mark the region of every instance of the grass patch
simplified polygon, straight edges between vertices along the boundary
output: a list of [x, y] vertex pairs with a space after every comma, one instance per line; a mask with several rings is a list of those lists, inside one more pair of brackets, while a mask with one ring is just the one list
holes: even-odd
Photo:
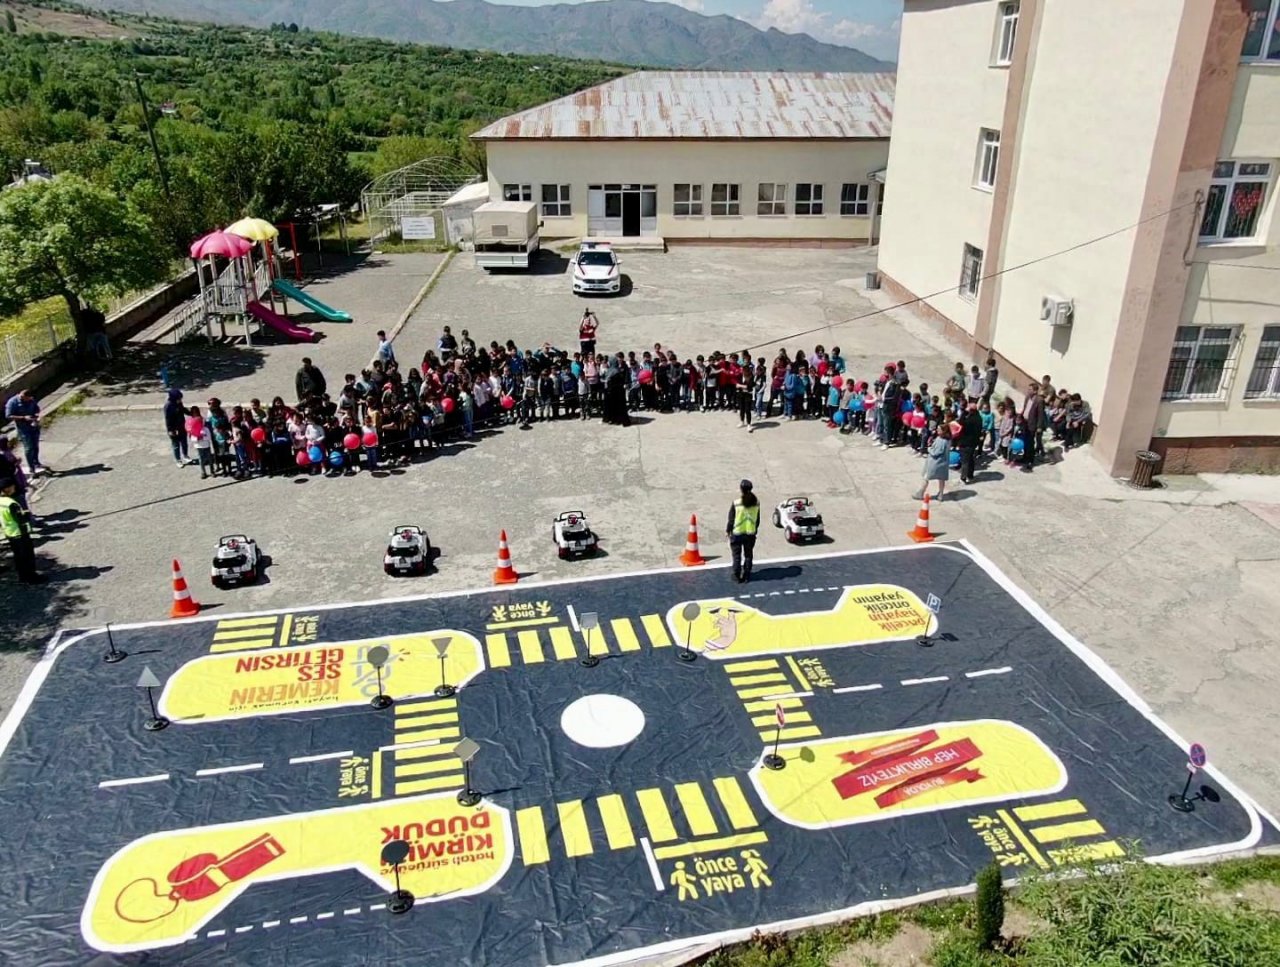
[[1280, 886], [1280, 856], [1259, 856], [1212, 865], [1208, 871], [1213, 881], [1220, 887], [1227, 890], [1232, 890], [1249, 883], [1260, 882]]
[[901, 921], [895, 914], [887, 913], [858, 919], [829, 927], [819, 928], [795, 934], [757, 933], [747, 942], [728, 946], [694, 962], [705, 967], [827, 967], [831, 958], [851, 944], [861, 941], [886, 942], [900, 930]]
[[59, 335], [74, 332], [74, 327], [65, 301], [59, 296], [29, 304], [15, 315], [0, 318], [0, 339], [16, 334], [20, 338], [32, 337], [48, 339], [50, 322]]

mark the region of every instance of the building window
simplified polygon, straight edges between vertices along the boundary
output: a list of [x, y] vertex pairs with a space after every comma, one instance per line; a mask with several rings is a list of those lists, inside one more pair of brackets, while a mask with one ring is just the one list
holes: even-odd
[[787, 212], [787, 185], [783, 183], [758, 183], [758, 194], [757, 215], [762, 216], [785, 216]]
[[884, 200], [887, 184], [883, 183], [878, 187], [876, 202], [876, 217], [878, 218], [882, 216], [883, 212]]
[[795, 214], [819, 216], [824, 215], [824, 185], [811, 183], [797, 183], [795, 191]]
[[996, 177], [1000, 144], [1000, 131], [982, 128], [980, 134], [978, 156], [975, 175], [975, 181], [976, 187], [987, 190], [994, 189]]
[[1012, 64], [1019, 16], [1019, 2], [1015, 0], [999, 3], [998, 9], [997, 30], [994, 61], [995, 66], [1008, 66]]
[[1244, 393], [1246, 399], [1280, 398], [1280, 325], [1265, 326]]
[[1249, 60], [1280, 61], [1280, 0], [1246, 0], [1249, 19], [1242, 50], [1242, 57]]
[[1199, 234], [1202, 241], [1216, 241], [1254, 238], [1258, 228], [1260, 215], [1265, 205], [1271, 178], [1271, 164], [1267, 162], [1219, 161], [1215, 166], [1211, 183], [1207, 195]]
[[502, 191], [503, 202], [525, 202], [532, 201], [532, 188], [531, 184], [504, 184]]
[[713, 184], [711, 196], [711, 216], [740, 216], [740, 185], [722, 183], [720, 184]]
[[546, 217], [568, 217], [572, 214], [570, 198], [570, 184], [543, 184], [541, 188], [542, 198], [542, 214]]
[[961, 296], [967, 299], [976, 299], [982, 275], [983, 254], [982, 250], [965, 243], [963, 252], [962, 267], [958, 292]]
[[846, 183], [841, 186], [840, 215], [845, 216], [866, 216], [870, 214], [870, 185], [863, 183]]
[[1233, 327], [1178, 326], [1161, 398], [1167, 400], [1220, 399], [1225, 394], [1237, 332]]
[[673, 214], [677, 216], [701, 216], [703, 212], [703, 186], [699, 184], [684, 184], [676, 183], [674, 187], [674, 193]]

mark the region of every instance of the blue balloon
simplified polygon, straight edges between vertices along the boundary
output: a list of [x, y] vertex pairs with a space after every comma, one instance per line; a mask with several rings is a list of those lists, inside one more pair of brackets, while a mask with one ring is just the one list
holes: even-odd
[[1025, 442], [1020, 438], [1016, 438], [1011, 441], [1010, 446], [1011, 453], [1015, 455], [1022, 455], [1025, 451]]
[[902, 406], [902, 412], [907, 413], [913, 412], [915, 408], [913, 400], [909, 399], [904, 399]]
[[949, 454], [949, 466], [954, 469], [959, 467], [961, 462], [961, 455], [958, 450], [952, 450]]
[[865, 404], [863, 399], [859, 397], [860, 398], [854, 398], [850, 403], [849, 409], [854, 412], [860, 412], [864, 411]]
[[322, 448], [317, 445], [313, 445], [308, 448], [308, 456], [312, 463], [319, 463], [323, 461], [324, 455]]
[[329, 455], [329, 463], [334, 467], [342, 467], [344, 460], [343, 454], [340, 451], [334, 450]]
[[833, 420], [838, 426], [842, 425], [846, 422], [847, 416], [846, 412], [843, 410], [836, 410], [833, 416]]

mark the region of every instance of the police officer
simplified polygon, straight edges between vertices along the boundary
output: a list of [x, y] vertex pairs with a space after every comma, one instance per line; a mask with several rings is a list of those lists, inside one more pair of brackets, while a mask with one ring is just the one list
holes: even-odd
[[47, 581], [46, 577], [36, 572], [34, 550], [30, 535], [30, 526], [27, 514], [15, 498], [16, 484], [11, 478], [0, 481], [0, 526], [9, 545], [19, 579], [24, 584], [41, 584]]
[[734, 578], [738, 583], [745, 583], [749, 580], [752, 568], [754, 547], [760, 519], [760, 507], [758, 498], [754, 495], [752, 481], [745, 479], [740, 482], [740, 494], [730, 506], [726, 530], [731, 549]]

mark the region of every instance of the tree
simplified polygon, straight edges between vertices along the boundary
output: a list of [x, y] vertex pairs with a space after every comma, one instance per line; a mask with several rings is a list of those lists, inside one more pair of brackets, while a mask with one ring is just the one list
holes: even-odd
[[150, 223], [134, 207], [111, 192], [74, 175], [62, 175], [54, 179], [0, 192], [0, 313], [15, 312], [27, 303], [56, 296], [65, 299], [79, 335], [85, 336], [95, 302], [161, 281], [166, 274], [166, 259], [161, 246], [156, 243]]
[[998, 865], [994, 860], [979, 872], [976, 881], [976, 903], [977, 938], [980, 949], [993, 950], [1000, 937], [1004, 919], [1004, 902], [1002, 876]]

